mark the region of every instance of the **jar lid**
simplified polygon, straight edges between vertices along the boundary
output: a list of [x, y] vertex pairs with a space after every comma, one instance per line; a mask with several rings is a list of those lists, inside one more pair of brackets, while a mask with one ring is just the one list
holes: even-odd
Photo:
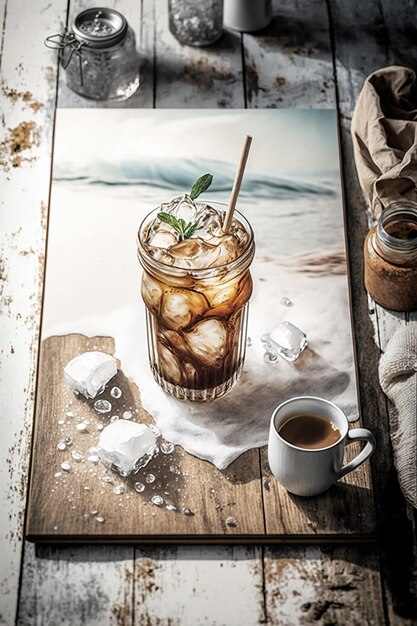
[[126, 18], [116, 10], [107, 8], [96, 7], [87, 9], [79, 13], [75, 18], [73, 24], [73, 32], [75, 37], [90, 47], [95, 48], [105, 48], [110, 47], [121, 41], [126, 33], [128, 26]]

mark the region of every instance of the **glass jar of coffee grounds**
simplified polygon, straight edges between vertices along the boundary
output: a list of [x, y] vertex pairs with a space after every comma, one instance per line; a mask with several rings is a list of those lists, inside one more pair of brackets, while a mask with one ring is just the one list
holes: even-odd
[[383, 210], [376, 225], [369, 232], [365, 240], [364, 249], [365, 275], [365, 286], [368, 292], [375, 301], [386, 308], [397, 311], [409, 311], [417, 309], [417, 203], [409, 201], [392, 203]]
[[109, 100], [122, 101], [133, 95], [139, 86], [139, 63], [134, 33], [124, 16], [114, 9], [104, 8], [89, 8], [79, 13], [74, 19], [72, 30], [48, 37], [45, 42], [48, 47], [58, 49], [60, 62], [66, 73], [66, 83], [71, 90], [84, 97], [96, 100]]

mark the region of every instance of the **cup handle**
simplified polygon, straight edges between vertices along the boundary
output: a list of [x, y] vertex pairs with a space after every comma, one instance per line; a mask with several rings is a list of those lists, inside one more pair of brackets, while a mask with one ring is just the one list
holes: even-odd
[[355, 429], [348, 430], [346, 445], [348, 445], [356, 441], [366, 441], [366, 445], [357, 456], [339, 470], [337, 477], [339, 479], [358, 467], [367, 459], [372, 455], [376, 447], [376, 441], [373, 434], [369, 430], [362, 428]]

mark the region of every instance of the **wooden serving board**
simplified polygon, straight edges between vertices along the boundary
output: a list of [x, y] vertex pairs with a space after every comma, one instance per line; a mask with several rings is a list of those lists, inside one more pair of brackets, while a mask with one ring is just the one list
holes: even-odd
[[[210, 437], [217, 443], [224, 436], [216, 428], [222, 419], [234, 418], [233, 444], [246, 416], [263, 429], [259, 441], [266, 441], [267, 425], [273, 406], [293, 395], [321, 395], [348, 403], [351, 420], [357, 413], [344, 243], [343, 214], [338, 167], [335, 112], [235, 112], [95, 111], [59, 110], [55, 132], [54, 172], [49, 215], [45, 284], [28, 511], [26, 529], [27, 539], [39, 542], [290, 542], [367, 541], [374, 537], [375, 522], [369, 463], [361, 466], [320, 497], [305, 499], [289, 495], [269, 473], [266, 450], [255, 448], [238, 457], [225, 471], [188, 453], [179, 444], [170, 455], [161, 453], [131, 480], [124, 480], [88, 458], [90, 448], [98, 444], [99, 427], [107, 424], [112, 413], [121, 418], [124, 411], [131, 411], [133, 420], [152, 422], [166, 398], [150, 376], [146, 353], [145, 327], [138, 287], [141, 275], [135, 255], [135, 234], [141, 220], [149, 209], [183, 189], [191, 168], [213, 167], [219, 182], [213, 199], [221, 200], [233, 159], [245, 131], [255, 135], [252, 161], [240, 201], [256, 232], [257, 254], [252, 270], [255, 286], [248, 329], [252, 337], [241, 382], [229, 396], [233, 400], [221, 414], [213, 403], [210, 426], [196, 441], [203, 457]], [[64, 384], [63, 367], [75, 356], [94, 348], [120, 357], [118, 376], [100, 397], [111, 401], [112, 412], [103, 416], [94, 411], [93, 402], [75, 397]], [[262, 333], [271, 331], [281, 315], [306, 330], [310, 346], [293, 366], [281, 361], [273, 370], [263, 360]], [[215, 132], [227, 132], [235, 124], [221, 161], [190, 162], [190, 149], [213, 159], [219, 153]], [[181, 424], [188, 433], [210, 407], [203, 403], [191, 417], [181, 407]], [[293, 141], [277, 145], [275, 137], [289, 131]], [[62, 451], [56, 446], [63, 437], [72, 437], [72, 444]], [[171, 417], [174, 405], [164, 404], [162, 418]], [[117, 401], [109, 393], [114, 384], [123, 391]], [[358, 444], [347, 447], [347, 460], [358, 452]], [[291, 297], [291, 308], [280, 303], [282, 295]], [[292, 166], [288, 179], [280, 177], [284, 167]], [[156, 494], [164, 499], [162, 507], [151, 500]], [[85, 432], [76, 429], [82, 420], [89, 425]], [[140, 493], [135, 488], [135, 481], [146, 485]], [[199, 136], [197, 149], [192, 137]], [[317, 127], [321, 141], [317, 148]], [[145, 482], [151, 473], [154, 482]]]
[[[142, 493], [135, 492], [133, 481], [123, 481], [113, 474], [111, 483], [102, 481], [102, 477], [109, 474], [102, 465], [87, 461], [88, 450], [97, 441], [97, 426], [104, 421], [92, 408], [92, 401], [79, 400], [68, 390], [63, 379], [63, 368], [70, 359], [87, 350], [97, 349], [114, 353], [114, 340], [108, 337], [87, 337], [79, 335], [50, 337], [42, 342], [39, 370], [29, 503], [26, 528], [26, 539], [37, 542], [173, 542], [177, 543], [274, 542], [304, 542], [363, 541], [372, 540], [375, 528], [374, 509], [368, 465], [363, 466], [343, 479], [323, 495], [307, 499], [289, 495], [271, 476], [267, 462], [266, 449], [248, 451], [223, 471], [184, 452], [178, 445], [172, 454], [161, 454], [134, 478], [147, 486]], [[152, 417], [141, 408], [139, 389], [119, 369], [114, 382], [123, 392], [117, 407], [108, 390], [100, 397], [111, 400], [116, 411], [133, 410], [135, 418], [147, 423], [153, 423]], [[167, 503], [177, 506], [175, 511], [153, 505], [150, 498], [156, 494], [162, 495]], [[64, 435], [72, 437], [74, 443], [65, 451], [58, 450], [57, 443]], [[89, 422], [88, 432], [78, 433], [75, 425], [82, 420]], [[72, 450], [81, 451], [84, 460], [78, 462], [72, 460]], [[124, 494], [116, 495], [111, 490], [122, 482], [125, 486]], [[347, 452], [348, 459], [358, 452], [357, 445], [351, 445]], [[59, 468], [65, 459], [72, 465], [69, 473]], [[156, 480], [148, 485], [144, 476], [151, 472]], [[237, 526], [226, 525], [227, 517], [235, 517]], [[180, 474], [174, 474], [169, 469], [173, 464], [179, 468]], [[189, 508], [195, 515], [184, 516], [183, 508]], [[103, 523], [95, 520], [104, 517]]]

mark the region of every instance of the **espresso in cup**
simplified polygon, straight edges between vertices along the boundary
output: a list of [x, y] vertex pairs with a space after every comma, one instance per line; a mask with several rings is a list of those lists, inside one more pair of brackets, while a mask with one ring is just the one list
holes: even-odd
[[306, 449], [316, 449], [325, 448], [332, 445], [338, 441], [342, 435], [340, 429], [331, 421], [322, 416], [308, 413], [304, 413], [291, 416], [281, 425], [278, 431], [280, 436], [286, 441], [294, 446]]

